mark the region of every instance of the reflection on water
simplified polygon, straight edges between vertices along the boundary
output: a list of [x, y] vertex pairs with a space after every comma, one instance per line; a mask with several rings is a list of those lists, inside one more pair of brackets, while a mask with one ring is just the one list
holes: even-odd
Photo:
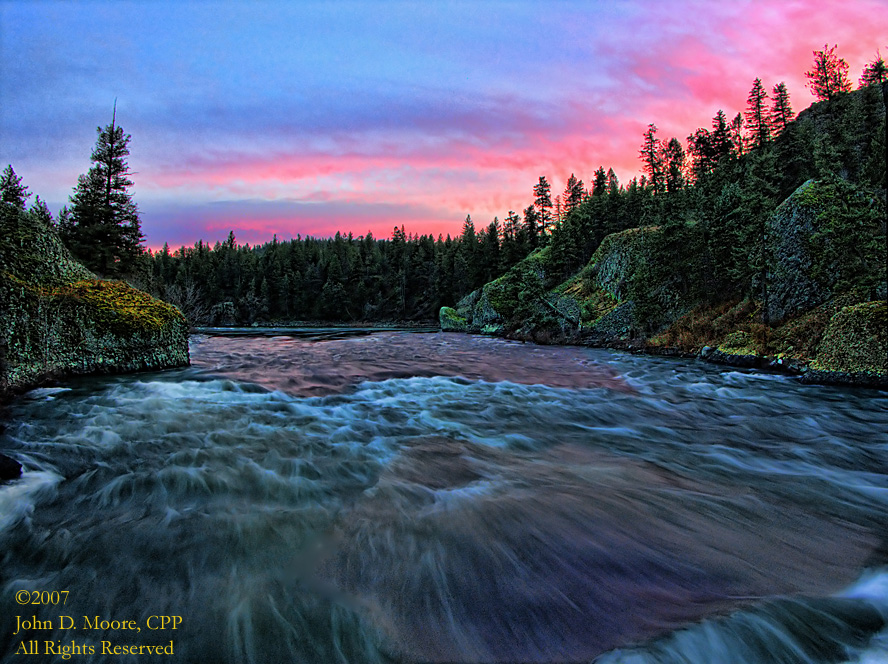
[[[385, 333], [340, 340], [195, 338], [192, 368], [173, 372], [71, 382], [68, 389], [36, 391], [16, 405], [1, 445], [26, 466], [24, 479], [0, 489], [1, 632], [15, 631], [16, 590], [67, 588], [76, 604], [62, 613], [143, 620], [152, 615], [183, 615], [184, 623], [175, 636], [177, 661], [441, 661], [762, 662], [871, 662], [886, 654], [888, 607], [888, 396], [884, 392], [802, 387], [789, 378], [577, 348], [538, 347], [462, 335]], [[122, 638], [120, 633], [77, 633], [83, 643]], [[70, 631], [33, 632], [25, 638], [71, 640]], [[168, 643], [171, 634], [138, 634], [139, 644]], [[81, 661], [116, 661], [120, 657], [82, 656]], [[11, 657], [19, 636], [2, 645]], [[38, 618], [59, 613], [36, 607]]]
[[571, 388], [606, 387], [625, 390], [629, 388], [608, 365], [596, 363], [587, 356], [570, 348], [533, 345], [458, 334], [383, 333], [323, 342], [282, 336], [273, 338], [204, 337], [192, 338], [192, 362], [195, 367], [299, 396], [321, 396], [341, 392], [363, 381], [382, 381], [395, 378], [455, 376], [492, 382], [503, 381]]

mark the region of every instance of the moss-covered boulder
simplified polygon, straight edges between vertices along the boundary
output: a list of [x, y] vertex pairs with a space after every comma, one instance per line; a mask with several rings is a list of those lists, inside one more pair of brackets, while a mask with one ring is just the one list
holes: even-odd
[[440, 308], [439, 316], [439, 320], [442, 331], [449, 332], [465, 332], [467, 328], [467, 323], [465, 317], [459, 315], [455, 309], [445, 306]]
[[[587, 282], [586, 291], [593, 296], [593, 301], [602, 303], [601, 293], [610, 296], [598, 320], [591, 324], [591, 331], [604, 337], [625, 339], [637, 335], [645, 336], [662, 329], [692, 309], [703, 297], [702, 257], [705, 249], [702, 231], [696, 225], [674, 224], [666, 227], [648, 227], [629, 229], [606, 237], [581, 273], [583, 280]], [[683, 269], [675, 270], [675, 264], [681, 264]]]
[[884, 294], [884, 261], [881, 232], [884, 209], [878, 198], [845, 181], [820, 181], [808, 180], [779, 206], [769, 221], [766, 233], [769, 257], [768, 288], [768, 316], [773, 324], [810, 310], [829, 300], [833, 295], [855, 289], [867, 292], [872, 299]]
[[542, 311], [559, 310], [551, 303], [559, 298], [547, 292], [550, 251], [547, 247], [532, 253], [499, 278], [472, 292], [457, 303], [456, 314], [466, 319], [466, 332], [501, 335], [505, 329], [530, 322]]
[[888, 385], [888, 305], [883, 301], [872, 301], [844, 307], [832, 317], [820, 343], [817, 355], [805, 377], [806, 382], [821, 382], [869, 385]]
[[621, 302], [616, 296], [601, 287], [595, 280], [595, 264], [591, 262], [576, 275], [556, 288], [554, 292], [562, 296], [565, 317], [577, 320], [580, 333], [585, 336], [601, 336], [605, 338], [621, 338], [628, 335], [632, 327], [632, 302]]
[[23, 390], [51, 379], [73, 374], [112, 373], [183, 366], [189, 364], [187, 323], [178, 309], [131, 287], [125, 283], [100, 280], [72, 259], [53, 228], [44, 225], [27, 214], [7, 210], [0, 217], [0, 396]]

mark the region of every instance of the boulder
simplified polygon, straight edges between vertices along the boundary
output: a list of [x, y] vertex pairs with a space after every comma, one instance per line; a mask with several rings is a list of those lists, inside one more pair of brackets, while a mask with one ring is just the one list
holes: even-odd
[[56, 378], [75, 374], [114, 373], [188, 365], [188, 325], [178, 309], [122, 282], [99, 279], [70, 257], [55, 230], [25, 215], [5, 212], [0, 217], [0, 396], [22, 391]]
[[769, 241], [768, 246], [771, 262], [768, 278], [768, 314], [771, 322], [776, 323], [814, 308], [827, 300], [830, 294], [829, 288], [815, 277], [813, 267], [814, 263], [809, 241], [816, 228], [819, 211], [813, 195], [818, 185], [811, 179], [802, 185], [778, 207], [769, 222], [767, 230]]
[[[703, 267], [701, 259], [705, 252], [703, 234], [697, 225], [675, 224], [667, 227], [652, 226], [630, 229], [606, 236], [582, 273], [591, 284], [590, 292], [596, 288], [612, 296], [615, 305], [594, 325], [606, 335], [627, 339], [637, 331], [648, 333], [664, 328], [692, 309], [703, 297]], [[682, 270], [674, 270], [675, 261], [681, 261]]]
[[884, 298], [885, 286], [883, 243], [880, 238], [884, 209], [876, 198], [848, 182], [809, 180], [802, 185], [779, 206], [769, 220], [766, 230], [769, 269], [767, 277], [768, 289], [768, 314], [770, 323], [775, 324], [815, 308], [839, 293], [855, 290], [864, 293], [864, 299]]
[[439, 316], [439, 320], [442, 331], [449, 332], [466, 332], [467, 324], [466, 319], [458, 314], [456, 310], [445, 306], [440, 308]]
[[705, 359], [709, 362], [747, 368], [754, 368], [761, 367], [764, 361], [755, 342], [750, 334], [744, 331], [738, 331], [729, 334], [717, 348], [709, 351]]

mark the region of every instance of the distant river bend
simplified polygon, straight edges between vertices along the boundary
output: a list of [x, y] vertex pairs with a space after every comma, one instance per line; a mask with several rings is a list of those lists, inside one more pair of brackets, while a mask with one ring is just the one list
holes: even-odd
[[[159, 373], [72, 381], [59, 388], [36, 390], [12, 406], [0, 449], [25, 464], [24, 479], [0, 487], [0, 657], [12, 659], [22, 639], [97, 646], [102, 642], [175, 645], [175, 662], [738, 662], [883, 662], [888, 655], [888, 400], [886, 392], [800, 386], [792, 378], [591, 349], [535, 346], [467, 335], [383, 332], [327, 341], [286, 337], [192, 337], [192, 368]], [[28, 607], [27, 616], [56, 622], [59, 614], [137, 620], [142, 626], [150, 616], [181, 615], [179, 629], [123, 636], [113, 630], [35, 630], [11, 637], [24, 610], [14, 599], [20, 589], [69, 590], [67, 607]], [[67, 661], [121, 661], [96, 649]]]

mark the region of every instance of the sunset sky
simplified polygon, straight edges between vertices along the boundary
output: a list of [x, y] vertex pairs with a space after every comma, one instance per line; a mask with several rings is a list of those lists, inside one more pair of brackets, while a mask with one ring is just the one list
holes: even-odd
[[888, 51], [888, 0], [738, 2], [634, 1], [304, 2], [53, 2], [0, 0], [0, 169], [10, 162], [32, 191], [48, 202], [54, 214], [67, 201], [79, 174], [87, 171], [98, 125], [109, 124], [115, 97], [119, 124], [132, 135], [130, 165], [148, 247], [222, 240], [233, 229], [239, 242], [260, 243], [273, 237], [329, 236], [338, 231], [388, 238], [396, 224], [411, 233], [458, 234], [468, 213], [479, 227], [529, 205], [538, 176], [546, 175], [558, 194], [571, 172], [588, 183], [598, 166], [613, 167], [623, 183], [640, 173], [639, 148], [648, 123], [657, 123], [660, 138], [685, 138], [723, 108], [730, 118], [744, 108], [755, 77], [760, 77], [768, 91], [785, 80], [796, 112], [815, 101], [805, 84], [813, 50], [837, 44], [855, 86], [865, 63]]

